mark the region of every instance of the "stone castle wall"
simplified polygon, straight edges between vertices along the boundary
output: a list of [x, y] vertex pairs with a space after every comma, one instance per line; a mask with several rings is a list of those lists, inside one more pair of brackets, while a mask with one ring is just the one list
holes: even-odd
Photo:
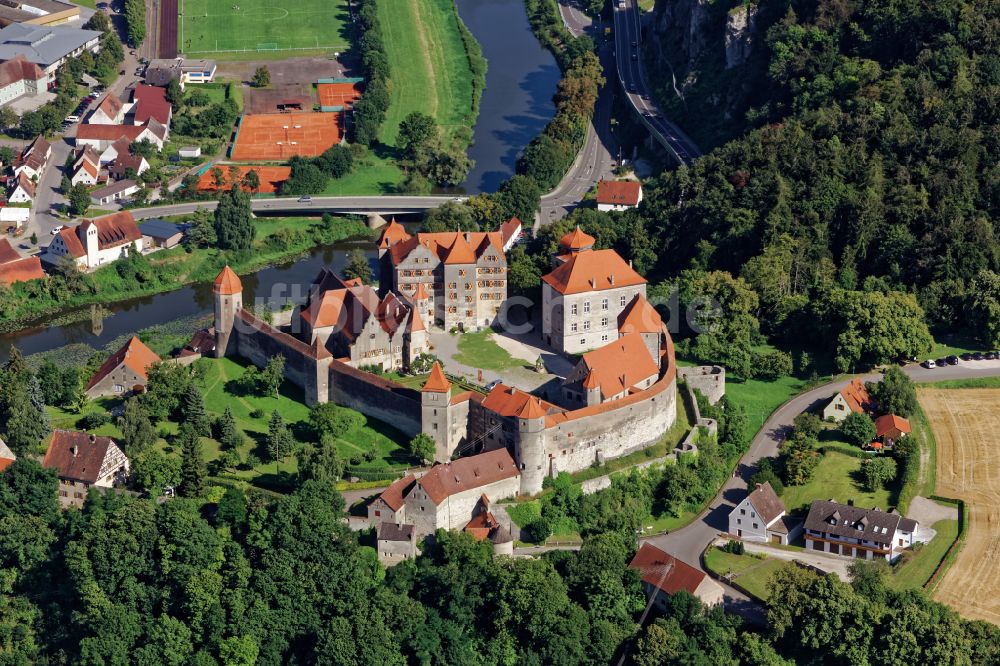
[[239, 310], [233, 332], [235, 341], [231, 346], [238, 355], [248, 360], [258, 367], [263, 368], [273, 356], [282, 356], [285, 360], [284, 378], [303, 390], [306, 404], [310, 405], [327, 401], [328, 388], [322, 372], [318, 372], [319, 366], [329, 363], [330, 359], [317, 359], [308, 345], [290, 335], [277, 330], [244, 310]]
[[359, 411], [369, 417], [381, 420], [395, 427], [409, 437], [414, 436], [421, 431], [421, 405], [419, 392], [405, 387], [397, 383], [351, 367], [341, 361], [333, 360], [330, 365], [329, 400], [339, 405]]
[[696, 367], [687, 367], [678, 369], [678, 374], [680, 378], [685, 380], [690, 388], [699, 390], [708, 400], [710, 404], [716, 404], [723, 396], [725, 392], [725, 369], [720, 366], [698, 366]]

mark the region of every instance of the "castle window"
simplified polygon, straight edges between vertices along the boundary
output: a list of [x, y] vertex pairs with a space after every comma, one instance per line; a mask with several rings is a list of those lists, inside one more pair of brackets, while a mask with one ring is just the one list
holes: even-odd
[[583, 304], [583, 311], [585, 314], [589, 314], [591, 310], [591, 305], [589, 301], [585, 301]]
[[621, 295], [620, 298], [620, 306], [623, 307], [626, 305], [626, 297], [625, 295]]
[[601, 309], [605, 311], [609, 310], [609, 301], [607, 298], [603, 298], [601, 302]]
[[605, 317], [601, 319], [601, 327], [603, 328], [607, 328], [609, 323], [609, 321], [607, 317]]
[[578, 304], [574, 303], [572, 304], [571, 305], [571, 315], [575, 316], [578, 315]]
[[465, 277], [466, 275], [466, 271], [465, 269], [461, 269], [458, 271], [458, 275], [461, 277]]
[[589, 331], [591, 327], [590, 324], [592, 323], [589, 320], [585, 321], [583, 327], [585, 331]]
[[576, 333], [578, 329], [578, 325], [576, 322], [572, 322], [570, 326], [571, 333], [572, 332]]

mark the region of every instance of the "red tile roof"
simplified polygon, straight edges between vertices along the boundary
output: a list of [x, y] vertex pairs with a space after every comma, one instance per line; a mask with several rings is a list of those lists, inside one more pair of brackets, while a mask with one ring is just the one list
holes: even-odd
[[379, 497], [394, 511], [398, 511], [405, 503], [405, 495], [415, 480], [414, 474], [408, 474], [402, 478], [395, 481], [382, 492]]
[[452, 495], [507, 479], [520, 476], [512, 457], [505, 448], [459, 459], [448, 463], [436, 465], [416, 482], [426, 491], [430, 499], [437, 505]]
[[21, 257], [11, 244], [6, 238], [0, 238], [0, 264], [6, 263], [19, 260]]
[[214, 293], [221, 295], [231, 295], [242, 292], [242, 285], [240, 279], [230, 267], [226, 265], [219, 274], [215, 280], [213, 289]]
[[683, 590], [693, 595], [707, 575], [649, 543], [644, 543], [627, 567], [640, 571], [641, 580], [668, 594], [673, 594]]
[[41, 265], [38, 255], [0, 264], [0, 284], [12, 284], [16, 282], [23, 282], [36, 279], [42, 279], [46, 277]]
[[[580, 363], [594, 376], [604, 398], [610, 398], [625, 392], [640, 382], [659, 373], [659, 367], [652, 357], [641, 336], [636, 333], [630, 333], [598, 349], [585, 353]], [[585, 376], [581, 370], [579, 374]]]
[[782, 502], [778, 497], [769, 482], [761, 484], [757, 484], [755, 488], [748, 496], [752, 505], [766, 526], [779, 517], [785, 512], [785, 508]]
[[145, 124], [150, 118], [154, 118], [160, 123], [165, 125], [169, 123], [171, 114], [171, 105], [166, 98], [166, 92], [164, 88], [142, 84], [137, 84], [133, 92], [133, 101], [137, 103], [134, 111], [134, 123], [139, 124]]
[[423, 282], [419, 282], [413, 295], [414, 301], [425, 300], [429, 298]]
[[27, 194], [30, 199], [34, 199], [35, 195], [36, 187], [35, 183], [30, 179], [25, 171], [21, 171], [17, 176], [16, 183], [11, 192], [19, 188], [23, 190]]
[[98, 234], [98, 245], [101, 250], [128, 244], [140, 240], [142, 236], [131, 212], [127, 211], [123, 211], [86, 221], [78, 226], [77, 234], [85, 234], [91, 226], [96, 227]]
[[597, 241], [594, 237], [582, 231], [579, 225], [571, 232], [566, 234], [561, 238], [559, 243], [560, 247], [568, 251], [577, 251], [591, 249]]
[[874, 407], [874, 402], [870, 395], [866, 386], [858, 379], [853, 379], [850, 383], [841, 390], [840, 393], [847, 403], [852, 412], [866, 412], [871, 411]]
[[17, 55], [13, 59], [3, 62], [0, 66], [0, 87], [4, 87], [22, 80], [33, 81], [37, 81], [45, 76], [44, 71], [36, 64], [28, 61], [24, 55]]
[[[538, 418], [539, 414], [543, 416], [550, 413], [555, 413], [565, 411], [552, 403], [541, 401], [530, 393], [504, 384], [499, 382], [490, 392], [481, 403], [483, 407], [501, 416], [508, 417], [518, 416], [522, 418]], [[526, 412], [533, 415], [527, 416], [521, 416]]]
[[78, 236], [76, 227], [68, 227], [60, 230], [59, 235], [67, 249], [68, 254], [74, 258], [79, 258], [86, 255], [86, 251]]
[[425, 392], [440, 392], [445, 393], [451, 391], [451, 384], [444, 374], [439, 362], [435, 362], [428, 379], [420, 391]]
[[468, 264], [475, 263], [477, 258], [475, 252], [463, 234], [457, 234], [451, 247], [447, 252], [444, 260], [446, 264]]
[[53, 430], [47, 450], [42, 463], [43, 467], [56, 469], [58, 476], [62, 478], [77, 480], [92, 484], [98, 480], [101, 466], [105, 459], [109, 448], [115, 444], [110, 437], [92, 436], [85, 432], [61, 430]]
[[641, 184], [637, 181], [612, 181], [602, 180], [598, 182], [597, 199], [597, 204], [622, 205], [627, 205], [634, 206], [638, 205], [641, 192]]
[[520, 234], [523, 226], [521, 221], [515, 216], [501, 224], [499, 231], [500, 231], [504, 245], [506, 245], [511, 239]]
[[412, 237], [406, 231], [404, 227], [393, 218], [386, 227], [382, 231], [378, 240], [378, 247], [381, 249], [386, 249], [398, 242], [408, 240]]
[[78, 142], [81, 140], [114, 141], [124, 136], [130, 142], [135, 141], [147, 128], [144, 126], [108, 124], [82, 124], [77, 126], [76, 138]]
[[902, 433], [911, 433], [911, 427], [907, 419], [893, 414], [889, 414], [878, 417], [875, 421], [876, 437], [880, 437], [897, 432]]
[[[494, 247], [497, 254], [503, 257], [503, 237], [500, 231], [495, 232], [448, 232], [420, 233], [389, 246], [389, 255], [393, 265], [399, 265], [419, 245], [425, 246], [442, 261], [452, 264], [461, 263], [474, 263], [490, 246]], [[472, 250], [471, 254], [465, 246]], [[459, 245], [456, 251], [455, 245]]]
[[585, 251], [570, 255], [563, 264], [541, 278], [556, 291], [564, 295], [611, 289], [645, 284], [646, 280], [636, 272], [612, 249]]
[[660, 333], [663, 328], [662, 319], [655, 309], [642, 294], [637, 294], [633, 300], [620, 314], [618, 318], [618, 329], [621, 334], [636, 333]]
[[121, 112], [124, 107], [124, 102], [116, 95], [110, 92], [100, 103], [94, 112], [101, 111], [110, 119], [115, 119]]
[[136, 337], [134, 335], [120, 350], [108, 358], [88, 382], [86, 389], [89, 390], [105, 378], [113, 371], [123, 364], [141, 378], [146, 379], [148, 368], [162, 359]]

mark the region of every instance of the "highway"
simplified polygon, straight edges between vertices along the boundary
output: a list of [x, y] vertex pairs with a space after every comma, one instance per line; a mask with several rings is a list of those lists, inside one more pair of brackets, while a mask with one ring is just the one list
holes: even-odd
[[615, 51], [619, 78], [628, 100], [652, 135], [670, 152], [679, 163], [689, 165], [702, 154], [697, 145], [679, 128], [667, 119], [652, 100], [651, 90], [644, 77], [640, 51], [641, 39], [641, 10], [638, 5], [638, 0], [612, 0], [614, 4], [614, 15]]
[[[334, 214], [361, 214], [378, 213], [384, 215], [421, 213], [428, 209], [435, 208], [449, 201], [463, 199], [462, 197], [442, 196], [364, 196], [326, 197], [316, 196], [304, 201], [298, 197], [258, 199], [252, 200], [252, 208], [255, 213], [271, 214], [318, 215], [328, 212]], [[171, 204], [130, 210], [136, 219], [141, 220], [166, 216], [190, 214], [198, 210], [214, 210], [218, 203], [215, 199]]]

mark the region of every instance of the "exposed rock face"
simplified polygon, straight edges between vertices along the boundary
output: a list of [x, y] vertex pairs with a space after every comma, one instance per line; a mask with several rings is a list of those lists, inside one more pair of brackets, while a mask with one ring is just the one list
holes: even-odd
[[709, 18], [708, 6], [712, 0], [657, 0], [656, 6], [655, 31], [664, 36], [670, 35], [680, 39], [676, 47], [687, 56], [688, 67], [692, 66], [705, 48], [705, 32], [704, 27]]
[[734, 8], [728, 13], [725, 32], [725, 44], [726, 68], [730, 69], [742, 65], [749, 57], [752, 51], [753, 41], [755, 30], [755, 21], [758, 10], [756, 5], [741, 5]]

